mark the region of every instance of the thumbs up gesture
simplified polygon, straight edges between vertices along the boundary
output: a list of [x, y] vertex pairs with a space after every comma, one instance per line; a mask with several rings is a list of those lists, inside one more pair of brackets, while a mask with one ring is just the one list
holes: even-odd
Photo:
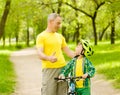
[[50, 57], [49, 55], [48, 60], [53, 63], [57, 61], [57, 58], [55, 56], [56, 52], [54, 52]]

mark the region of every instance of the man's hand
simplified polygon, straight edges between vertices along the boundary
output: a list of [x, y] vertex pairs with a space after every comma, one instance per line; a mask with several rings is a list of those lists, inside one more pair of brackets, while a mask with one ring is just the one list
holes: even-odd
[[53, 63], [57, 61], [57, 58], [55, 56], [56, 52], [54, 52], [50, 57], [49, 55], [48, 60]]

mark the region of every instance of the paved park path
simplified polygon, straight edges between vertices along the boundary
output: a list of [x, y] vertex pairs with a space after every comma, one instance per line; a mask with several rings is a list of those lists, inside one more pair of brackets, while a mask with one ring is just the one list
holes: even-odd
[[[14, 67], [17, 75], [17, 84], [15, 90], [15, 92], [11, 95], [41, 95], [41, 67], [41, 63], [36, 53], [36, 49], [34, 48], [27, 48], [29, 49], [25, 49], [18, 51], [17, 51], [11, 54], [10, 60], [14, 63]], [[111, 83], [103, 79], [103, 76], [96, 74], [97, 75], [93, 78], [92, 79], [92, 94], [90, 95], [120, 95], [120, 90], [115, 90], [111, 85]]]

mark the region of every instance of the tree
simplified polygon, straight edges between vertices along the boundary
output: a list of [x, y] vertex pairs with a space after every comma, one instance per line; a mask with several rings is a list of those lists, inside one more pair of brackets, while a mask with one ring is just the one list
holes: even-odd
[[96, 25], [95, 20], [96, 22], [97, 13], [100, 7], [105, 4], [105, 1], [99, 2], [97, 0], [93, 0], [93, 1], [95, 4], [94, 8], [95, 6], [93, 14], [87, 12], [73, 5], [66, 2], [64, 3], [67, 5], [71, 7], [75, 10], [81, 12], [90, 18], [91, 18], [92, 22], [93, 29], [95, 42], [95, 45], [97, 45], [97, 36]]
[[[120, 5], [119, 7], [120, 1], [118, 0], [114, 0], [116, 1], [111, 0], [109, 1], [110, 3], [110, 8], [109, 6], [111, 13], [111, 44], [114, 44], [115, 42], [115, 38], [116, 30], [115, 32], [116, 28], [115, 30], [116, 26], [115, 28], [116, 24], [115, 21], [116, 23], [116, 17], [119, 16], [120, 10], [119, 11]], [[112, 9], [111, 10], [111, 8], [112, 8]]]
[[5, 8], [0, 22], [0, 40], [3, 35], [4, 33], [5, 26], [10, 9], [11, 1], [12, 0], [6, 0]]

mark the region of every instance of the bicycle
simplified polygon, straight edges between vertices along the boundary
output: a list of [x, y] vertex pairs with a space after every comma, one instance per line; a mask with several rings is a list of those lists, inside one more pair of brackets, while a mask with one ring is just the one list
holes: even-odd
[[78, 77], [66, 77], [61, 79], [57, 77], [55, 78], [54, 79], [58, 81], [60, 80], [65, 81], [67, 81], [68, 85], [68, 90], [70, 90], [66, 92], [68, 92], [67, 95], [77, 95], [77, 92], [75, 92], [75, 81], [79, 81], [82, 77], [80, 76]]

